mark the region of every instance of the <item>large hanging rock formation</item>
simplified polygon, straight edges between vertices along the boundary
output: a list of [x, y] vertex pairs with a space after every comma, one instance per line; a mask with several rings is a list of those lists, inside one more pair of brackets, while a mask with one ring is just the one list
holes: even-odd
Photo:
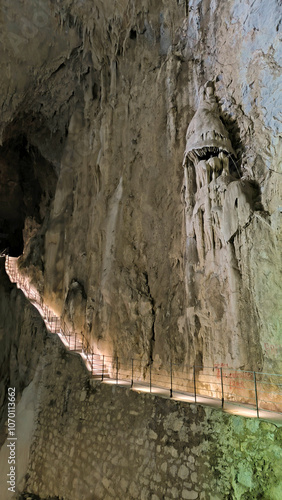
[[[216, 356], [220, 355], [225, 361], [223, 365], [228, 366], [238, 363], [245, 368], [262, 367], [262, 351], [260, 343], [260, 333], [248, 286], [245, 282], [238, 262], [241, 257], [235, 249], [234, 239], [245, 232], [257, 210], [261, 212], [260, 193], [254, 182], [242, 180], [228, 133], [221, 119], [212, 82], [208, 82], [203, 89], [199, 107], [187, 130], [187, 140], [184, 158], [184, 168], [187, 164], [185, 195], [187, 208], [186, 219], [186, 228], [188, 242], [186, 259], [187, 265], [187, 292], [189, 311], [188, 322], [198, 329], [196, 336], [200, 333], [201, 349], [201, 363], [210, 357], [210, 344], [217, 340], [217, 351]], [[193, 283], [197, 283], [197, 290], [193, 290]], [[246, 271], [252, 274], [252, 267]]]

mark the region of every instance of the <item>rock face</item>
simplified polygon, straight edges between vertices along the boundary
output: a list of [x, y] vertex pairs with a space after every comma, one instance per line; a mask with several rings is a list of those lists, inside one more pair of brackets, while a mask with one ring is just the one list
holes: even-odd
[[30, 453], [27, 481], [22, 491], [37, 494], [40, 498], [111, 499], [159, 499], [163, 498], [182, 499], [224, 500], [229, 496], [235, 499], [260, 498], [279, 500], [281, 493], [281, 472], [282, 456], [281, 445], [282, 429], [268, 423], [224, 414], [216, 410], [132, 392], [128, 389], [96, 383], [91, 386], [80, 365], [79, 359], [72, 354], [62, 358], [62, 352], [58, 346], [53, 346], [53, 360], [45, 365], [45, 372], [41, 374], [41, 390], [38, 408], [39, 414]]
[[[205, 364], [210, 354], [205, 344], [214, 342], [214, 331], [216, 330], [217, 345], [221, 345], [216, 354], [221, 356], [229, 367], [240, 360], [242, 367], [262, 367], [263, 359], [257, 318], [252, 308], [248, 283], [244, 281], [241, 248], [235, 249], [235, 242], [247, 229], [257, 211], [261, 212], [260, 192], [254, 181], [250, 181], [241, 176], [236, 156], [226, 129], [222, 121], [212, 82], [208, 82], [203, 88], [199, 107], [187, 130], [184, 163], [186, 182], [185, 186], [187, 247], [186, 261], [187, 265], [187, 296], [190, 307], [188, 322], [193, 325], [195, 336], [201, 335], [200, 362]], [[245, 274], [253, 272], [251, 268], [245, 270]], [[197, 291], [193, 287], [196, 283]]]
[[[7, 408], [3, 406], [5, 399], [6, 388], [10, 386], [15, 387], [19, 395], [26, 386], [28, 386], [33, 379], [40, 356], [41, 356], [46, 337], [46, 331], [44, 323], [38, 312], [27, 300], [22, 292], [17, 289], [15, 285], [10, 283], [4, 268], [4, 259], [0, 258], [0, 274], [1, 278], [0, 289], [1, 298], [0, 321], [1, 344], [0, 399], [1, 406], [0, 420], [2, 425]], [[1, 446], [3, 442], [3, 437], [1, 434]]]
[[[31, 2], [3, 2], [1, 23], [6, 27], [1, 32], [2, 141], [4, 149], [10, 141], [24, 134], [28, 144], [37, 149], [58, 177], [52, 207], [48, 205], [41, 220], [29, 213], [32, 230], [40, 227], [27, 246], [21, 264], [23, 269], [34, 276], [48, 303], [78, 330], [87, 332], [96, 349], [104, 353], [128, 357], [139, 356], [145, 368], [150, 361], [166, 366], [170, 358], [180, 364], [226, 365], [236, 368], [281, 372], [281, 278], [281, 145], [281, 6], [279, 0], [221, 2], [217, 0], [117, 2], [107, 1], [65, 1], [60, 4], [46, 0]], [[202, 88], [205, 101], [212, 110], [193, 131], [208, 134], [210, 115], [216, 116], [212, 137], [202, 148], [218, 148], [213, 155], [209, 150], [201, 154], [198, 168], [188, 154], [202, 147], [186, 140], [186, 131], [203, 99]], [[182, 167], [184, 151], [188, 159]]]
[[24, 479], [28, 466], [30, 445], [35, 426], [35, 417], [38, 397], [39, 395], [38, 384], [35, 377], [38, 365], [44, 358], [42, 357], [47, 335], [45, 325], [38, 312], [26, 299], [23, 293], [10, 283], [4, 268], [4, 259], [0, 258], [0, 346], [1, 355], [0, 374], [0, 465], [2, 473], [0, 479], [0, 497], [4, 499], [11, 496], [7, 489], [7, 478], [6, 474], [10, 472], [8, 463], [9, 451], [6, 440], [7, 432], [8, 399], [7, 397], [8, 387], [15, 388], [17, 407], [16, 430], [20, 443], [17, 447], [17, 485], [19, 486]]
[[[5, 335], [1, 342], [1, 352], [12, 350], [9, 369], [5, 365], [5, 372], [10, 374], [9, 380], [1, 381], [1, 400], [5, 394], [4, 385], [15, 385], [17, 401], [16, 412], [17, 494], [7, 494], [8, 452], [5, 436], [0, 440], [4, 443], [0, 451], [0, 496], [4, 499], [31, 500], [50, 499], [55, 500], [72, 498], [76, 500], [117, 499], [157, 500], [163, 498], [205, 500], [260, 498], [280, 500], [282, 484], [282, 428], [270, 423], [226, 414], [219, 410], [132, 391], [128, 388], [100, 383], [90, 378], [79, 354], [67, 352], [57, 335], [48, 334], [35, 308], [28, 304], [23, 294], [8, 282], [1, 271], [0, 303], [7, 311], [6, 322], [0, 326]], [[21, 374], [17, 373], [15, 366], [21, 366]], [[21, 332], [17, 326], [21, 320]], [[17, 316], [9, 314], [16, 310]], [[32, 346], [28, 351], [26, 345]]]

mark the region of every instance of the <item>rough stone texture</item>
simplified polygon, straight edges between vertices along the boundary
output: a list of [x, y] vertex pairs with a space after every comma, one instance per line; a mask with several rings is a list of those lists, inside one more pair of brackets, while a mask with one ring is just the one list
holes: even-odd
[[[50, 4], [43, 0], [32, 5], [13, 3], [3, 7], [5, 63], [8, 57], [15, 76], [9, 89], [3, 72], [3, 95], [12, 95], [3, 107], [4, 139], [22, 133], [27, 121], [34, 124], [26, 131], [28, 138], [54, 166], [59, 174], [55, 198], [45, 238], [45, 254], [29, 260], [41, 269], [44, 258], [44, 287], [46, 300], [70, 322], [87, 331], [97, 346], [106, 353], [139, 354], [145, 366], [151, 357], [164, 365], [171, 354], [176, 362], [223, 363], [236, 367], [281, 371], [280, 307], [281, 291], [279, 279], [281, 228], [279, 206], [281, 143], [279, 137], [281, 123], [279, 115], [281, 12], [278, 1], [265, 2], [213, 1], [169, 2], [109, 3], [105, 2]], [[260, 203], [250, 208], [248, 220], [235, 231], [228, 257], [218, 249], [200, 261], [195, 248], [196, 235], [185, 230], [191, 222], [190, 204], [194, 194], [193, 180], [186, 179], [182, 164], [186, 129], [197, 107], [199, 88], [208, 80], [214, 80], [221, 112], [237, 155], [237, 168], [242, 177], [253, 185]], [[73, 298], [73, 283], [79, 283], [81, 293]], [[47, 35], [50, 49], [46, 49]], [[11, 19], [17, 20], [17, 29]]]
[[36, 424], [31, 445], [27, 479], [21, 491], [44, 498], [92, 500], [121, 499], [199, 499], [208, 500], [233, 498], [240, 499], [262, 498], [272, 500], [280, 499], [282, 490], [282, 453], [281, 449], [282, 429], [268, 423], [227, 415], [211, 409], [133, 392], [129, 389], [93, 382], [91, 383], [78, 355], [67, 354], [57, 338], [48, 339], [35, 379], [40, 389], [39, 396], [33, 386], [34, 397], [38, 399], [37, 411], [34, 417]]
[[[177, 363], [216, 365], [281, 372], [281, 155], [281, 0], [211, 0], [172, 1], [52, 0], [2, 0], [0, 15], [1, 122], [0, 181], [9, 185], [6, 192], [1, 187], [0, 244], [16, 246], [18, 231], [24, 229], [25, 252], [20, 267], [31, 275], [50, 305], [78, 330], [84, 330], [101, 353], [140, 357], [144, 368], [152, 358], [156, 367], [166, 367], [170, 356]], [[267, 424], [230, 416], [199, 407], [187, 406], [105, 386], [91, 386], [79, 359], [66, 354], [55, 337], [45, 344], [44, 324], [13, 286], [9, 292], [1, 273], [1, 417], [5, 418], [5, 387], [16, 385], [19, 401], [21, 449], [19, 480], [32, 496], [96, 499], [119, 498], [197, 498], [281, 499], [281, 430]], [[194, 223], [195, 206], [207, 198], [198, 197], [196, 179], [189, 165], [182, 167], [187, 127], [198, 108], [200, 87], [213, 80], [220, 111], [236, 156], [237, 180], [228, 185], [215, 181], [208, 193], [216, 203], [224, 197], [222, 231], [227, 245], [208, 250], [202, 247], [200, 226]], [[30, 478], [24, 478], [31, 440], [37, 422], [29, 467]], [[6, 458], [2, 446], [1, 471]]]
[[41, 355], [47, 334], [44, 322], [37, 310], [27, 301], [24, 295], [15, 285], [10, 283], [4, 268], [4, 259], [0, 258], [0, 292], [1, 296], [0, 307], [0, 348], [1, 354], [0, 377], [0, 395], [1, 419], [6, 410], [3, 406], [6, 389], [9, 385], [15, 387], [17, 392], [20, 394], [24, 388], [30, 384], [34, 377], [38, 362]]
[[[53, 206], [40, 231], [41, 246], [29, 244], [23, 264], [41, 286], [48, 303], [78, 329], [86, 331], [96, 347], [106, 354], [139, 355], [145, 367], [151, 358], [165, 367], [170, 356], [178, 363], [227, 364], [231, 367], [281, 372], [281, 213], [279, 207], [281, 200], [281, 2], [277, 0], [255, 2], [235, 0], [224, 2], [216, 0], [116, 2], [108, 1], [65, 1], [59, 3], [37, 0], [33, 2], [3, 1], [1, 12], [1, 108], [3, 146], [23, 134], [57, 172], [58, 180]], [[213, 81], [222, 116], [237, 156], [238, 175], [255, 188], [258, 203], [251, 206], [233, 235], [228, 254], [217, 249], [200, 262], [197, 252], [197, 235], [187, 231], [191, 224], [193, 197], [197, 189], [188, 170], [182, 168], [186, 129], [198, 106], [200, 87], [207, 81]], [[230, 212], [234, 194], [230, 193]], [[243, 192], [242, 203], [246, 204], [247, 198]]]
[[19, 484], [24, 477], [28, 462], [30, 444], [34, 429], [38, 394], [38, 387], [34, 379], [37, 368], [42, 355], [47, 335], [45, 325], [37, 310], [27, 301], [23, 293], [17, 289], [15, 285], [11, 284], [5, 272], [3, 257], [0, 261], [0, 350], [1, 354], [0, 375], [0, 444], [1, 448], [0, 453], [0, 498], [7, 499], [7, 478], [3, 471], [7, 469], [8, 449], [5, 445], [7, 425], [7, 387], [15, 387], [18, 404], [16, 426], [18, 438], [20, 443], [17, 449], [17, 472]]
[[[135, 392], [127, 388], [104, 384], [91, 380], [79, 355], [67, 352], [58, 337], [46, 332], [36, 310], [28, 304], [22, 293], [9, 284], [1, 275], [1, 307], [6, 306], [7, 321], [2, 327], [5, 340], [4, 350], [17, 348], [17, 356], [21, 370], [25, 366], [31, 371], [20, 378], [10, 353], [10, 379], [0, 387], [6, 395], [6, 386], [15, 385], [17, 396], [17, 495], [7, 495], [6, 474], [7, 466], [7, 449], [5, 439], [5, 426], [1, 426], [2, 432], [0, 493], [1, 499], [34, 500], [80, 500], [117, 499], [124, 500], [179, 499], [224, 500], [229, 498], [243, 500], [257, 498], [268, 500], [280, 500], [282, 492], [282, 428], [266, 422], [228, 415], [218, 410]], [[10, 315], [11, 307], [16, 308], [18, 303], [24, 319]], [[33, 349], [23, 349], [23, 344], [33, 345]]]

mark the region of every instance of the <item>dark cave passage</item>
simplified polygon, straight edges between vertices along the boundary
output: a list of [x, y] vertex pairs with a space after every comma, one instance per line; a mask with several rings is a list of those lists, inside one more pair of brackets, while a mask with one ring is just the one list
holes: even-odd
[[8, 253], [12, 256], [16, 257], [22, 254], [25, 245], [28, 241], [36, 232], [42, 223], [54, 194], [56, 185], [57, 178], [53, 166], [47, 161], [42, 156], [36, 147], [30, 145], [24, 135], [20, 135], [6, 141], [0, 149], [0, 252]]

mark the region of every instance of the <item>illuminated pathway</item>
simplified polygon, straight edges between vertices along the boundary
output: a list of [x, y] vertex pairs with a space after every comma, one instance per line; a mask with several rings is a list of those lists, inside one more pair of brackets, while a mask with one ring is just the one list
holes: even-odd
[[93, 348], [84, 335], [70, 330], [65, 323], [46, 306], [37, 290], [30, 282], [28, 278], [19, 273], [17, 266], [17, 258], [6, 257], [5, 265], [6, 271], [11, 281], [17, 284], [32, 304], [37, 308], [50, 332], [58, 335], [67, 348], [80, 354], [93, 378], [99, 379], [105, 383], [131, 387], [132, 390], [149, 393], [174, 400], [207, 405], [216, 408], [220, 408], [227, 413], [270, 421], [278, 425], [282, 425], [282, 374], [269, 374], [247, 371], [237, 371], [222, 366], [209, 368], [203, 367], [191, 367], [185, 368], [170, 364], [170, 370], [165, 371], [155, 370], [152, 365], [148, 366], [146, 374], [143, 373], [140, 360], [125, 360], [94, 353]]

